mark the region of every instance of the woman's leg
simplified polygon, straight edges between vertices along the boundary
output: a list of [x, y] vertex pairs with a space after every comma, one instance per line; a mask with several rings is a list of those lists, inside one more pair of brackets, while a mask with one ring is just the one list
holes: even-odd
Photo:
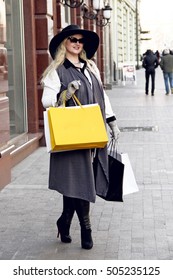
[[74, 208], [74, 199], [69, 197], [63, 196], [63, 211], [60, 217], [57, 221], [58, 234], [58, 238], [60, 233], [61, 241], [65, 243], [69, 243], [72, 241], [71, 237], [69, 233], [71, 223], [74, 213], [75, 209]]
[[81, 244], [82, 248], [87, 249], [91, 249], [93, 246], [93, 242], [91, 234], [91, 227], [89, 214], [90, 208], [90, 202], [80, 199], [75, 199], [75, 209], [80, 223], [81, 229]]

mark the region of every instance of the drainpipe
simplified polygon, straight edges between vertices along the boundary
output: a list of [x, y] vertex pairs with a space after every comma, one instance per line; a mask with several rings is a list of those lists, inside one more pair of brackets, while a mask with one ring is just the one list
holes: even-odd
[[139, 25], [138, 20], [139, 20], [138, 13], [138, 0], [136, 0], [136, 58], [137, 62], [136, 69], [137, 69], [141, 68], [139, 66], [139, 27], [138, 29]]

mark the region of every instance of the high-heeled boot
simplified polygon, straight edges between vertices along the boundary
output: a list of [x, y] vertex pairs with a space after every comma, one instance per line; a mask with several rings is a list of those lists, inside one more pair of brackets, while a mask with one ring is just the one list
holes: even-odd
[[57, 223], [58, 232], [57, 236], [58, 238], [60, 234], [61, 241], [65, 243], [69, 243], [73, 240], [72, 239], [69, 232], [70, 231], [70, 227], [71, 223], [74, 213], [74, 211], [73, 198], [71, 198], [63, 196], [63, 210], [62, 214], [59, 219], [58, 218], [56, 225]]
[[81, 230], [81, 247], [84, 249], [91, 249], [93, 246], [93, 242], [91, 232], [91, 228], [89, 215], [90, 203], [87, 201], [79, 199], [77, 199], [75, 200], [76, 212], [80, 222]]

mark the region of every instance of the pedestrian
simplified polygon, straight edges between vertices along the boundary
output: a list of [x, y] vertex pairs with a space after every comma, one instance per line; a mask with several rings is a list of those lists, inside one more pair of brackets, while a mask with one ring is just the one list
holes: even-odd
[[158, 67], [159, 63], [157, 58], [155, 54], [153, 54], [152, 49], [151, 51], [150, 49], [146, 51], [143, 61], [142, 65], [145, 69], [145, 81], [146, 79], [145, 87], [145, 94], [148, 95], [149, 89], [149, 81], [151, 75], [151, 95], [154, 96], [155, 86], [155, 69]]
[[155, 53], [155, 54], [158, 60], [158, 64], [160, 61], [160, 56], [161, 58], [160, 53], [157, 49]]
[[[109, 126], [110, 132], [116, 141], [119, 137], [120, 131], [117, 125], [115, 114], [114, 114], [108, 97], [104, 91], [98, 68], [92, 59], [99, 45], [99, 38], [96, 32], [82, 29], [78, 26], [73, 24], [67, 26], [59, 33], [52, 38], [49, 46], [49, 50], [53, 60], [43, 74], [42, 81], [43, 88], [42, 103], [45, 108], [52, 106], [62, 106], [62, 92], [67, 88], [66, 99], [66, 106], [75, 106], [72, 97], [74, 93], [83, 105], [88, 104], [97, 103], [100, 105], [104, 120]], [[49, 188], [57, 191], [63, 195], [63, 207], [62, 214], [57, 221], [58, 237], [60, 233], [61, 242], [68, 243], [72, 241], [70, 234], [70, 225], [75, 211], [79, 220], [81, 231], [81, 247], [85, 249], [90, 249], [94, 246], [91, 233], [90, 214], [90, 202], [95, 202], [97, 195], [105, 194], [108, 187], [108, 164], [107, 147], [100, 149], [90, 149], [51, 153], [50, 156], [49, 179]]]
[[163, 55], [161, 59], [160, 66], [163, 72], [164, 83], [165, 85], [166, 95], [167, 95], [171, 92], [173, 95], [173, 55], [171, 54], [169, 49], [165, 49], [163, 52]]

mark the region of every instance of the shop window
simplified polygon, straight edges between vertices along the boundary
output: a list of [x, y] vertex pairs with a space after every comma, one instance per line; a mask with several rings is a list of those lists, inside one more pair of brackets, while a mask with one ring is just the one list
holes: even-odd
[[[26, 104], [25, 68], [25, 61], [24, 59], [25, 55], [24, 51], [25, 49], [24, 45], [23, 18], [23, 1], [19, 0], [5, 0], [6, 16], [6, 39], [5, 46], [7, 54], [8, 68], [8, 88], [7, 95], [9, 98], [10, 123], [10, 137], [13, 138], [23, 133], [27, 132]], [[0, 0], [0, 3], [4, 5], [4, 1]]]
[[63, 28], [68, 25], [70, 24], [71, 20], [71, 16], [70, 9], [69, 7], [65, 5], [66, 6], [62, 7], [61, 13], [62, 17], [61, 15], [62, 26]]

